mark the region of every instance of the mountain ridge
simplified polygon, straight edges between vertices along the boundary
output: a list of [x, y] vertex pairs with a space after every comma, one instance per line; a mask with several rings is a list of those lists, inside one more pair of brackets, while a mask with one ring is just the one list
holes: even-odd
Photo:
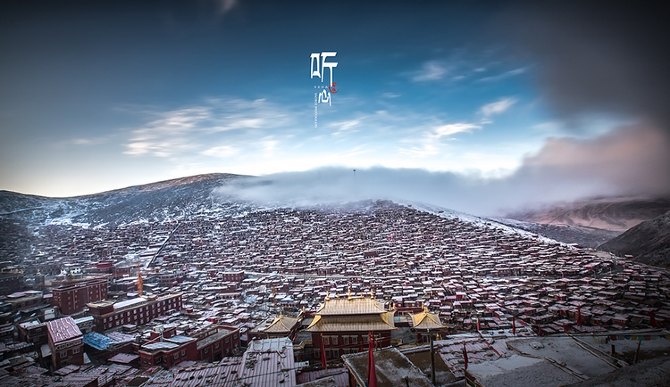
[[664, 214], [636, 225], [622, 234], [599, 246], [599, 248], [620, 255], [631, 255], [637, 260], [644, 263], [663, 266], [670, 266], [670, 210]]
[[645, 196], [615, 196], [610, 198], [602, 197], [588, 198], [566, 203], [557, 203], [539, 208], [512, 212], [506, 215], [505, 217], [523, 221], [547, 225], [580, 227], [590, 229], [597, 229], [616, 232], [623, 232], [640, 223], [665, 213], [670, 210], [670, 197], [662, 196], [649, 197]]
[[55, 198], [4, 191], [0, 191], [0, 217], [25, 222], [30, 225], [39, 224], [68, 223], [95, 224], [109, 224], [124, 223], [142, 218], [149, 219], [164, 219], [172, 215], [166, 212], [188, 212], [188, 210], [196, 210], [195, 201], [209, 201], [213, 189], [231, 180], [249, 176], [221, 173], [197, 175], [126, 187], [94, 194], [60, 198]]

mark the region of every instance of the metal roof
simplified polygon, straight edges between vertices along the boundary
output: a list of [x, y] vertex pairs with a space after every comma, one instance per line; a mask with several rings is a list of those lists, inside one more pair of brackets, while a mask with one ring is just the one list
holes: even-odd
[[[184, 387], [238, 387], [244, 384], [239, 379], [238, 373], [240, 365], [238, 362], [231, 362], [225, 363], [223, 362], [218, 364], [198, 364], [192, 367], [177, 370], [175, 375], [173, 384]], [[149, 383], [150, 386], [154, 386], [159, 385], [156, 383]]]
[[262, 331], [266, 333], [289, 333], [296, 325], [300, 319], [281, 315], [276, 317], [272, 323]]
[[317, 312], [318, 315], [344, 315], [367, 314], [378, 314], [386, 312], [385, 308], [381, 302], [375, 299], [369, 298], [348, 298], [326, 299], [324, 303]]
[[[374, 352], [375, 369], [377, 377], [377, 386], [396, 386], [406, 383], [411, 386], [434, 386], [431, 382], [419, 368], [415, 365], [403, 354], [395, 348], [385, 348]], [[344, 363], [359, 384], [363, 385], [367, 385], [368, 365], [368, 359], [369, 353], [367, 351], [359, 353], [345, 355], [341, 356]]]
[[84, 335], [83, 340], [84, 343], [98, 350], [107, 350], [110, 346], [114, 344], [114, 340], [103, 334], [95, 332], [91, 332]]
[[167, 341], [175, 343], [180, 344], [186, 343], [190, 341], [195, 340], [195, 338], [187, 336], [180, 335], [176, 335], [164, 340]]
[[257, 387], [296, 386], [296, 376], [292, 341], [287, 338], [277, 338], [275, 339], [253, 340], [247, 350], [244, 354], [242, 359], [240, 379], [252, 386]]
[[341, 316], [321, 316], [317, 315], [307, 329], [310, 332], [357, 332], [380, 331], [386, 331], [395, 329], [393, 318], [394, 311], [390, 311], [377, 315], [363, 315]]
[[174, 343], [163, 341], [161, 342], [151, 343], [143, 345], [141, 348], [143, 349], [152, 350], [150, 351], [157, 350], [165, 349], [167, 350], [177, 348], [179, 347], [179, 345]]
[[113, 304], [113, 306], [115, 310], [124, 308], [130, 306], [139, 304], [143, 303], [147, 301], [147, 299], [143, 297], [139, 297], [137, 298], [136, 298], [120, 301]]
[[82, 336], [82, 333], [72, 317], [66, 317], [46, 322], [47, 325], [48, 333], [54, 343], [65, 341], [76, 338]]

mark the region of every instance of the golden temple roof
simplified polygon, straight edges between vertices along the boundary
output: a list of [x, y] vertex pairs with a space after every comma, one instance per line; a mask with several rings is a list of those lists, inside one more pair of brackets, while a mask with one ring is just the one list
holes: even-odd
[[395, 328], [393, 321], [394, 312], [390, 311], [377, 315], [360, 315], [338, 316], [321, 316], [317, 315], [307, 329], [310, 332], [356, 332], [383, 331], [394, 330]]
[[375, 314], [386, 313], [383, 303], [371, 298], [348, 298], [326, 299], [324, 303], [317, 312], [318, 315], [326, 316], [327, 315], [356, 315]]
[[265, 333], [289, 333], [293, 328], [299, 321], [299, 318], [290, 317], [282, 315], [277, 316], [269, 326], [262, 330]]
[[395, 329], [394, 320], [394, 311], [387, 311], [384, 307], [383, 303], [371, 298], [357, 298], [347, 297], [349, 298], [327, 299], [318, 311], [312, 322], [307, 329], [307, 331], [314, 332], [359, 332], [390, 330]]
[[414, 329], [422, 329], [426, 330], [431, 329], [440, 329], [444, 327], [438, 315], [430, 312], [425, 307], [424, 310], [421, 312], [411, 315]]

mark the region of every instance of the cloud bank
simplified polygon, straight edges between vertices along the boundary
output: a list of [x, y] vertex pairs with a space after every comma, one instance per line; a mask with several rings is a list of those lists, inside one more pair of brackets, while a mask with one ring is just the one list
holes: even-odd
[[503, 178], [490, 179], [449, 172], [430, 172], [419, 169], [406, 169], [372, 168], [367, 169], [325, 168], [302, 172], [275, 174], [237, 182], [220, 188], [217, 192], [223, 197], [254, 202], [264, 205], [293, 206], [309, 206], [319, 204], [331, 204], [370, 199], [386, 199], [429, 203], [477, 215], [500, 215], [510, 211], [561, 201], [569, 201], [597, 195], [643, 195], [650, 196], [670, 194], [670, 184], [657, 178], [658, 174], [670, 175], [670, 154], [660, 152], [669, 147], [670, 141], [661, 131], [638, 127], [630, 127], [621, 129], [591, 140], [580, 140], [563, 138], [550, 140], [539, 152], [526, 158], [520, 168], [513, 174]]

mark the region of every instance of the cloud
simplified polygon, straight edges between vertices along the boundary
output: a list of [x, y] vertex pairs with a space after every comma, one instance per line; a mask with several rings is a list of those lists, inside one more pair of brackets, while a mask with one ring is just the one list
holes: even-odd
[[238, 0], [218, 0], [219, 2], [219, 13], [223, 15], [233, 10], [238, 4]]
[[516, 99], [509, 97], [490, 103], [486, 104], [480, 108], [480, 112], [485, 118], [489, 118], [494, 115], [500, 114], [506, 112], [510, 108], [516, 103]]
[[419, 71], [415, 72], [411, 79], [416, 82], [423, 82], [434, 81], [442, 79], [447, 73], [447, 68], [441, 63], [437, 61], [429, 61], [424, 63]]
[[[483, 82], [494, 82], [502, 80], [519, 75], [526, 73], [527, 69], [526, 67], [521, 67], [509, 70], [508, 70], [501, 73], [480, 78], [478, 81]], [[478, 68], [474, 71], [480, 72]]]
[[393, 99], [398, 98], [402, 96], [400, 93], [390, 92], [384, 92], [383, 94], [382, 92], [382, 97], [388, 99]]
[[74, 138], [66, 142], [70, 145], [81, 146], [87, 146], [100, 145], [106, 143], [110, 140], [110, 136], [100, 136], [98, 137], [82, 137]]
[[670, 147], [670, 136], [654, 128], [639, 126], [622, 127], [593, 139], [582, 139], [560, 138], [549, 139], [538, 153], [525, 159], [522, 168], [517, 172], [517, 176], [538, 176], [542, 173], [554, 179], [553, 186], [559, 186], [563, 182], [579, 182], [585, 186], [600, 185], [603, 189], [600, 193], [617, 194], [643, 194], [662, 195], [670, 193], [670, 155], [667, 151]]
[[670, 131], [670, 111], [667, 107], [667, 102], [670, 98], [670, 88], [666, 87], [670, 65], [670, 55], [667, 51], [667, 24], [660, 15], [666, 13], [659, 3], [642, 7], [633, 3], [615, 2], [605, 6], [597, 2], [553, 2], [549, 4], [525, 2], [511, 6], [492, 32], [499, 37], [505, 35], [511, 52], [522, 55], [535, 64], [533, 68], [533, 75], [538, 87], [557, 119], [567, 123], [566, 127], [578, 132], [583, 126], [582, 118], [595, 114], [606, 114], [631, 117], [658, 129]]
[[[559, 201], [568, 201], [606, 193], [611, 195], [670, 194], [670, 155], [656, 151], [667, 147], [670, 139], [661, 132], [650, 128], [627, 127], [590, 140], [566, 139], [552, 139], [538, 152], [527, 157], [520, 168], [513, 173], [503, 177], [485, 178], [477, 175], [448, 172], [430, 172], [422, 169], [356, 168], [355, 175], [351, 168], [324, 168], [303, 172], [275, 174], [236, 182], [219, 188], [217, 192], [223, 197], [252, 201], [266, 205], [299, 206], [340, 203], [369, 199], [386, 199], [428, 203], [479, 215], [499, 215], [507, 211]], [[664, 174], [665, 179], [659, 181], [656, 174]]]
[[429, 135], [432, 139], [439, 139], [443, 137], [448, 137], [460, 133], [467, 133], [473, 130], [481, 127], [478, 125], [466, 122], [460, 122], [458, 123], [454, 123], [441, 125], [436, 127]]
[[445, 137], [450, 137], [460, 133], [468, 133], [481, 127], [476, 124], [465, 122], [458, 122], [456, 123], [442, 124], [433, 127], [417, 139], [411, 139], [407, 142], [414, 145], [401, 148], [399, 153], [415, 158], [424, 158], [436, 155], [440, 153], [440, 140]]
[[212, 147], [200, 152], [204, 155], [214, 157], [222, 158], [226, 158], [236, 154], [240, 151], [233, 146], [227, 145], [221, 145], [219, 146]]
[[227, 157], [229, 152], [228, 148], [211, 147], [212, 141], [220, 141], [222, 136], [229, 136], [238, 132], [253, 132], [261, 135], [263, 131], [289, 127], [296, 120], [289, 110], [263, 99], [252, 100], [226, 97], [227, 98], [212, 98], [197, 106], [182, 107], [171, 110], [145, 113], [150, 119], [143, 125], [132, 130], [130, 138], [126, 142], [124, 153], [133, 156], [171, 157], [189, 152], [210, 156]]
[[262, 138], [260, 142], [263, 153], [267, 156], [272, 156], [277, 148], [279, 144], [279, 141], [273, 136], [267, 136]]
[[343, 134], [347, 132], [351, 132], [355, 129], [361, 124], [362, 120], [360, 119], [351, 119], [349, 120], [345, 120], [334, 122], [329, 125], [334, 130], [332, 134], [336, 136]]
[[541, 122], [536, 124], [532, 126], [532, 129], [539, 131], [546, 132], [556, 132], [562, 129], [562, 127], [560, 123], [553, 121], [544, 121], [546, 122]]
[[196, 131], [200, 124], [208, 120], [211, 116], [211, 110], [207, 107], [201, 106], [176, 109], [171, 111], [156, 113], [157, 118], [149, 122], [145, 126], [133, 130], [131, 137], [126, 145], [125, 154], [136, 156], [145, 155], [152, 155], [158, 157], [169, 157], [177, 153], [192, 150], [195, 146], [189, 137]]

